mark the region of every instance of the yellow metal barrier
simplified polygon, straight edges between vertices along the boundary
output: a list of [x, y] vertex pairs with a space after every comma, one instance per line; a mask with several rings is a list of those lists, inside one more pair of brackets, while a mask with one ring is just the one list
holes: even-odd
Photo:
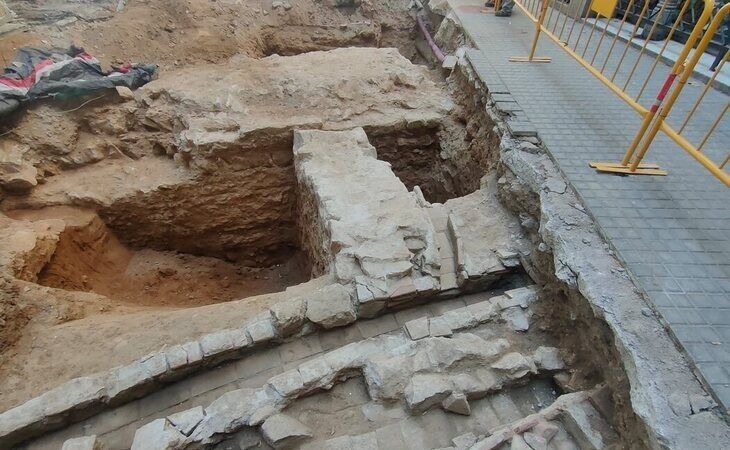
[[[654, 16], [656, 20], [651, 20], [648, 1], [644, 1], [637, 21], [626, 28], [630, 12], [637, 0], [630, 0], [611, 39], [606, 39], [609, 22], [614, 16], [617, 0], [585, 0], [585, 13], [580, 20], [575, 20], [568, 26], [570, 18], [557, 10], [552, 3], [556, 0], [516, 0], [517, 6], [536, 23], [536, 29], [529, 55], [525, 57], [511, 57], [511, 62], [549, 62], [549, 58], [534, 57], [541, 33], [553, 41], [637, 112], [642, 117], [641, 126], [620, 163], [589, 163], [599, 171], [629, 174], [666, 175], [656, 164], [646, 164], [641, 162], [660, 129], [679, 146], [686, 151], [726, 185], [730, 187], [730, 175], [723, 169], [729, 164], [730, 154], [719, 164], [712, 161], [702, 150], [727, 113], [730, 105], [726, 105], [713, 119], [702, 139], [697, 145], [693, 145], [682, 133], [698, 108], [702, 109], [702, 100], [728, 58], [727, 53], [677, 131], [666, 120], [714, 33], [730, 11], [730, 5], [725, 5], [712, 19], [714, 0], [702, 0], [704, 8], [686, 42], [666, 76], [653, 103], [644, 105], [642, 97], [651, 81], [660, 81], [659, 64], [689, 5], [689, 0], [684, 1], [677, 17], [669, 28], [663, 45], [654, 57], [646, 55], [649, 39], [645, 39], [638, 49], [638, 54], [628, 52], [641, 28], [648, 37], [652, 37], [659, 27], [659, 19], [665, 11], [667, 2], [663, 2]], [[644, 79], [636, 79], [642, 62], [647, 62], [652, 58], [651, 67]], [[599, 20], [605, 20], [600, 36], [596, 36]], [[607, 41], [611, 42], [607, 52], [603, 47]], [[635, 95], [632, 91], [636, 86], [640, 86]], [[599, 58], [602, 49], [606, 57]], [[624, 46], [622, 50], [618, 44], [620, 40]]]
[[[692, 107], [679, 131], [675, 131], [665, 120], [671, 111], [688, 80], [715, 33], [730, 12], [730, 4], [726, 4], [719, 11], [713, 19], [686, 66], [677, 68], [680, 59], [667, 80], [649, 114], [645, 116], [641, 126], [620, 165], [602, 164], [592, 164], [596, 168], [602, 171], [635, 174], [641, 174], [641, 163], [655, 137], [660, 129], [726, 185], [730, 188], [730, 174], [724, 171], [724, 167], [730, 157], [730, 151], [721, 164], [715, 163], [702, 152], [702, 148], [728, 110], [728, 104], [719, 112], [700, 143], [696, 146], [689, 142], [681, 133], [697, 109], [715, 78], [728, 58], [727, 51], [712, 77]], [[671, 91], [664, 106], [662, 103], [674, 80], [679, 75], [678, 85]], [[698, 27], [691, 33], [694, 35]], [[637, 154], [636, 149], [641, 146]]]

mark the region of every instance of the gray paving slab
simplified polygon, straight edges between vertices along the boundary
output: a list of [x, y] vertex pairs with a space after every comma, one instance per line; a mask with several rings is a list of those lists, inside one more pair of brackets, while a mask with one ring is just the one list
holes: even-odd
[[[671, 173], [666, 177], [626, 177], [597, 173], [588, 166], [589, 161], [619, 161], [639, 126], [639, 115], [548, 38], [541, 38], [536, 55], [552, 57], [550, 64], [510, 63], [509, 57], [527, 55], [535, 26], [524, 13], [516, 8], [511, 19], [480, 13], [479, 0], [448, 0], [469, 37], [479, 48], [466, 54], [484, 83], [497, 79], [499, 93], [507, 90], [518, 103], [597, 222], [600, 229], [664, 319], [720, 402], [727, 408], [730, 404], [730, 203], [729, 190], [668, 138], [659, 134], [645, 161], [658, 163]], [[638, 94], [654, 60], [638, 59], [639, 51], [630, 47], [622, 66], [616, 69], [623, 50], [609, 53], [610, 38], [590, 37], [591, 27], [574, 26], [571, 38], [567, 37], [573, 21], [568, 19], [563, 38], [581, 53], [596, 55], [596, 65], [606, 63], [608, 73], [634, 96]], [[717, 113], [727, 104], [729, 96], [711, 89], [700, 109], [683, 133], [693, 142], [699, 142]], [[730, 115], [726, 115], [702, 151], [717, 161], [727, 154], [730, 137]], [[700, 81], [691, 80], [668, 119], [677, 129], [703, 86]], [[649, 106], [670, 68], [661, 62], [639, 100]], [[553, 12], [549, 28], [562, 29], [564, 16]], [[634, 76], [629, 75], [637, 60]], [[536, 9], [538, 1], [530, 3]]]

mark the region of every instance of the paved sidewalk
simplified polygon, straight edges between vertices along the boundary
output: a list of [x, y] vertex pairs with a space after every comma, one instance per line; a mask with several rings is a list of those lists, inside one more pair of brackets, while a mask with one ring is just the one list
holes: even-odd
[[[666, 177], [624, 177], [598, 173], [588, 167], [588, 161], [619, 161], [639, 125], [639, 115], [546, 37], [540, 40], [537, 55], [553, 57], [551, 64], [508, 63], [508, 57], [527, 55], [535, 25], [516, 7], [512, 18], [499, 18], [478, 12], [483, 2], [475, 0], [448, 0], [478, 50], [467, 53], [471, 63], [489, 86], [504, 86], [516, 100], [539, 135], [598, 223], [600, 228], [660, 313], [725, 408], [730, 407], [730, 191], [669, 139], [660, 135], [647, 155], [646, 162], [657, 162], [671, 173]], [[698, 143], [716, 113], [729, 100], [727, 95], [711, 90], [706, 103], [708, 112], [698, 113], [686, 133], [688, 139]], [[717, 160], [727, 152], [730, 141], [730, 115], [726, 115], [706, 149], [707, 154]], [[687, 87], [670, 119], [671, 123], [682, 122], [681, 111], [689, 108], [702, 83], [695, 81]], [[669, 68], [661, 63], [655, 78], [642, 97], [642, 104], [650, 102]], [[651, 64], [640, 63], [628, 91], [637, 93]], [[618, 72], [617, 80], [625, 80], [638, 52], [632, 48], [628, 53], [629, 63]], [[590, 27], [585, 28], [581, 42], [587, 42]], [[609, 60], [609, 67], [621, 53], [617, 52]], [[602, 62], [606, 55], [600, 51], [596, 60]], [[571, 42], [579, 37], [578, 25]], [[591, 46], [599, 40], [594, 36]]]

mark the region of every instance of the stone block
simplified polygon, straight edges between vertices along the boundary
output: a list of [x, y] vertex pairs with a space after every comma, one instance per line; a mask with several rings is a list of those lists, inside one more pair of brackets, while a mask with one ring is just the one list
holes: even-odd
[[103, 446], [99, 440], [98, 440], [96, 434], [91, 436], [87, 436], [69, 439], [65, 441], [63, 445], [61, 450], [103, 450]]
[[306, 312], [306, 302], [300, 298], [296, 298], [291, 300], [274, 304], [271, 308], [271, 313], [274, 321], [274, 325], [276, 329], [281, 336], [286, 337], [295, 334], [300, 331], [304, 323]]
[[506, 291], [504, 295], [510, 298], [515, 300], [522, 308], [526, 308], [532, 303], [538, 299], [539, 289], [538, 287], [533, 285], [534, 286], [529, 286]]
[[581, 449], [592, 450], [597, 450], [607, 448], [618, 441], [618, 437], [611, 427], [589, 401], [574, 403], [570, 403], [565, 410], [562, 421], [566, 429], [574, 439], [578, 442]]
[[[215, 434], [229, 433], [248, 423], [257, 406], [254, 402], [254, 398], [256, 391], [249, 389], [239, 389], [227, 392], [211, 403], [205, 410], [205, 417], [195, 429], [192, 433], [190, 439], [199, 442], [208, 442]], [[276, 404], [273, 400], [272, 405]]]
[[334, 284], [326, 287], [318, 291], [311, 297], [307, 301], [307, 310], [306, 315], [309, 320], [326, 328], [332, 328], [346, 325], [356, 321], [356, 316], [355, 309], [351, 300], [350, 295], [346, 288], [338, 284]]
[[555, 371], [563, 369], [565, 365], [557, 348], [541, 346], [533, 354], [533, 360], [537, 368], [541, 370], [551, 371]]
[[442, 317], [448, 324], [452, 330], [460, 330], [474, 327], [479, 323], [470, 310], [466, 307], [462, 307], [446, 312]]
[[181, 345], [186, 352], [187, 356], [188, 364], [194, 364], [200, 362], [203, 358], [203, 354], [202, 349], [198, 341], [191, 341]]
[[520, 353], [513, 352], [505, 355], [492, 365], [492, 368], [503, 372], [507, 374], [512, 378], [515, 379], [523, 377], [531, 372], [536, 372], [534, 365], [530, 360]]
[[166, 419], [162, 418], [149, 423], [141, 427], [136, 431], [131, 448], [131, 450], [173, 450], [181, 448], [186, 436], [172, 426]]
[[424, 277], [418, 277], [413, 280], [413, 284], [419, 294], [429, 294], [435, 292], [438, 288], [437, 284], [434, 278], [429, 276]]
[[424, 412], [432, 407], [440, 404], [446, 397], [450, 395], [453, 389], [452, 384], [446, 376], [437, 374], [415, 374], [405, 390], [405, 398], [408, 408], [412, 411], [416, 413]]
[[320, 357], [303, 363], [298, 368], [302, 381], [303, 385], [306, 389], [324, 387], [328, 386], [333, 380], [335, 372], [328, 364], [325, 358]]
[[515, 331], [524, 332], [528, 331], [529, 327], [529, 321], [527, 316], [525, 312], [519, 307], [514, 307], [506, 309], [502, 313], [502, 317], [510, 328]]
[[527, 308], [527, 304], [522, 301], [520, 297], [515, 298], [506, 296], [506, 295], [495, 297], [491, 300], [497, 304], [500, 310], [504, 310], [509, 308], [516, 307]]
[[458, 62], [458, 58], [453, 55], [449, 55], [444, 58], [444, 59], [442, 63], [442, 68], [443, 68], [447, 70], [453, 70], [456, 66]]
[[405, 324], [405, 328], [409, 336], [413, 340], [418, 340], [427, 337], [429, 334], [429, 320], [426, 316], [418, 319], [412, 320]]
[[206, 358], [224, 353], [233, 350], [235, 347], [230, 330], [227, 329], [204, 335], [199, 340], [203, 356]]
[[270, 314], [258, 318], [254, 322], [247, 325], [246, 330], [252, 341], [255, 344], [266, 342], [273, 340], [276, 336], [276, 332]]
[[299, 421], [287, 415], [281, 413], [272, 416], [265, 420], [261, 427], [262, 433], [266, 442], [277, 450], [282, 449], [295, 448], [312, 437], [312, 431]]
[[398, 301], [415, 297], [418, 292], [418, 290], [411, 277], [404, 277], [397, 282], [392, 285], [388, 295], [390, 299]]
[[412, 372], [412, 363], [409, 357], [405, 356], [396, 356], [384, 355], [384, 356], [371, 358], [366, 362], [363, 372], [370, 396], [374, 399], [379, 400], [386, 399], [395, 400], [400, 399], [410, 380], [410, 376]]
[[196, 406], [196, 407], [176, 413], [167, 417], [168, 420], [173, 427], [186, 436], [189, 436], [198, 425], [205, 417], [204, 411], [201, 406]]
[[292, 398], [304, 391], [304, 385], [303, 378], [298, 370], [289, 370], [270, 379], [268, 384], [278, 393], [285, 398]]
[[167, 363], [171, 370], [176, 370], [187, 366], [188, 362], [187, 352], [185, 350], [181, 345], [176, 345], [164, 351], [167, 361]]
[[360, 302], [359, 309], [358, 313], [361, 318], [371, 318], [375, 317], [381, 313], [386, 307], [386, 302], [383, 300], [372, 300], [365, 302]]
[[164, 353], [155, 353], [127, 365], [113, 369], [111, 377], [111, 384], [108, 390], [109, 398], [121, 400], [136, 390], [150, 383], [157, 377], [165, 373], [167, 369], [167, 360]]
[[489, 300], [487, 301], [479, 302], [467, 306], [467, 308], [471, 313], [474, 318], [480, 323], [486, 323], [492, 321], [496, 317], [498, 312], [498, 308], [493, 301]]
[[452, 336], [453, 332], [447, 321], [441, 316], [429, 319], [429, 333], [431, 337]]
[[463, 393], [452, 393], [442, 401], [442, 406], [444, 410], [458, 414], [467, 416], [471, 414], [471, 409], [465, 394]]
[[455, 273], [443, 273], [440, 278], [440, 282], [441, 290], [447, 290], [454, 289], [458, 288], [457, 279]]

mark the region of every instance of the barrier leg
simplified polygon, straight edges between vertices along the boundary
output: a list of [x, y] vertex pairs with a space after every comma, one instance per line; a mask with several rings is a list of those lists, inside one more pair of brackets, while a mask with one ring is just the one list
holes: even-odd
[[543, 4], [538, 18], [535, 22], [536, 28], [529, 54], [527, 57], [510, 57], [508, 62], [526, 62], [547, 63], [551, 62], [551, 57], [536, 57], [534, 56], [539, 37], [549, 6], [549, 0], [542, 0]]

